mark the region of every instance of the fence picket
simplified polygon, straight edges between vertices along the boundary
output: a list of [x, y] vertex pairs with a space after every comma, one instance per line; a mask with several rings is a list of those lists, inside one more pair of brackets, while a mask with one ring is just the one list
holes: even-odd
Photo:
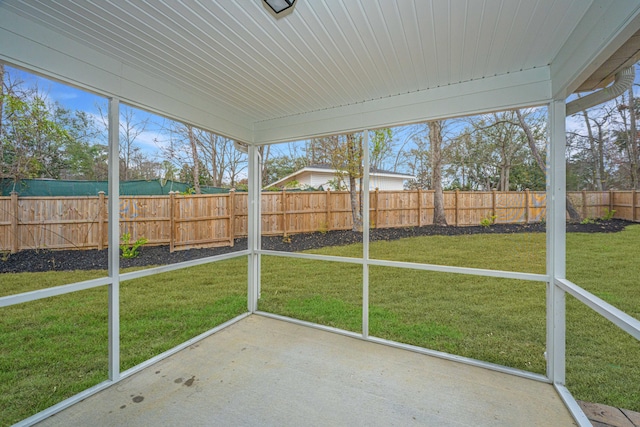
[[[181, 196], [173, 192], [166, 196], [121, 196], [120, 217], [124, 230], [129, 230], [134, 241], [142, 237], [148, 239], [150, 245], [169, 244], [171, 251], [193, 247], [233, 245], [236, 237], [246, 236], [248, 211], [247, 194], [232, 191], [228, 194]], [[94, 197], [29, 197], [19, 198], [16, 192], [9, 197], [0, 197], [0, 204], [5, 207], [0, 223], [4, 235], [0, 239], [0, 250], [15, 252], [26, 249], [101, 249], [106, 247], [105, 238], [107, 219], [105, 193]], [[321, 192], [263, 193], [263, 234], [276, 235], [350, 229], [352, 221], [348, 191], [328, 191]], [[526, 190], [522, 192], [463, 192], [457, 191], [445, 193], [445, 209], [451, 222], [457, 226], [476, 225], [489, 215], [497, 215], [496, 222], [507, 223], [528, 223], [543, 220], [545, 209], [545, 193]], [[433, 217], [433, 191], [381, 191], [377, 189], [371, 195], [372, 228], [386, 228], [430, 225]], [[615, 218], [639, 221], [637, 191], [614, 191], [592, 192], [569, 192], [570, 198], [584, 215], [603, 216], [607, 209], [616, 211]]]

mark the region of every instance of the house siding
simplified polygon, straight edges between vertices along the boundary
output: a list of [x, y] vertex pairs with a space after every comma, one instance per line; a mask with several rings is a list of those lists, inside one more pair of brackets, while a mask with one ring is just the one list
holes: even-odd
[[[336, 175], [332, 171], [304, 170], [278, 183], [278, 187], [285, 187], [289, 182], [296, 181], [301, 185], [308, 186], [314, 188], [328, 188], [328, 183], [336, 179]], [[400, 191], [404, 189], [404, 182], [409, 178], [400, 176], [391, 176], [379, 175], [375, 172], [370, 174], [370, 191], [376, 189], [383, 191]]]

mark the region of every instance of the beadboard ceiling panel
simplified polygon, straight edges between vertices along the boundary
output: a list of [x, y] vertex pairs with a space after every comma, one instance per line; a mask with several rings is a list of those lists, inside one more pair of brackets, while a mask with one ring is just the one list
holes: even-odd
[[207, 97], [222, 115], [227, 111], [229, 120], [244, 120], [248, 129], [257, 124], [361, 104], [550, 66], [586, 14], [601, 3], [608, 8], [612, 2], [577, 0], [298, 0], [290, 12], [278, 18], [259, 0], [5, 0], [0, 2], [0, 12], [8, 11], [84, 46], [131, 69], [190, 94]]

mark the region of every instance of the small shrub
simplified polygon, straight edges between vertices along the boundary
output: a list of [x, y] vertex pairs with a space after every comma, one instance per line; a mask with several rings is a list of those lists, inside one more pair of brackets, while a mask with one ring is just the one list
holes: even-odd
[[318, 232], [324, 235], [328, 232], [328, 225], [327, 221], [321, 221], [318, 225]]
[[495, 219], [496, 221], [497, 217], [496, 215], [492, 215], [484, 218], [480, 221], [480, 225], [486, 228], [490, 227], [491, 225], [495, 224]]
[[138, 255], [138, 251], [139, 247], [147, 243], [149, 239], [142, 237], [138, 239], [133, 243], [131, 243], [131, 233], [124, 233], [121, 238], [122, 243], [120, 246], [123, 258], [134, 258]]
[[285, 233], [283, 236], [283, 240], [282, 238], [283, 243], [289, 244], [291, 243], [291, 239], [290, 235], [289, 235]]
[[284, 188], [289, 189], [298, 189], [300, 185], [299, 181], [295, 180], [294, 180], [287, 182], [284, 186]]
[[612, 219], [614, 217], [616, 210], [613, 210], [605, 209], [605, 213], [604, 214], [601, 218], [601, 220], [608, 221]]
[[580, 223], [580, 224], [585, 225], [591, 224], [595, 224], [596, 221], [592, 218], [586, 217], [588, 218], [584, 218]]

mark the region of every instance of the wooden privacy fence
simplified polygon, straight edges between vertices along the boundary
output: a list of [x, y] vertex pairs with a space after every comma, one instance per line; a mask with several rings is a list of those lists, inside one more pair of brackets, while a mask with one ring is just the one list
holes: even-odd
[[[120, 196], [121, 233], [130, 233], [133, 240], [143, 237], [148, 239], [148, 245], [169, 245], [171, 251], [197, 247], [232, 246], [235, 238], [247, 236], [248, 202], [247, 194], [231, 191], [227, 194], [150, 196]], [[20, 197], [15, 193], [8, 197], [0, 197], [0, 250], [15, 252], [26, 249], [104, 249], [107, 245], [108, 232], [107, 198], [102, 192], [96, 197]], [[279, 235], [352, 229], [352, 220], [349, 193], [344, 191], [313, 192], [262, 192], [262, 231], [264, 235]], [[449, 225], [460, 226], [479, 225], [483, 219], [495, 218], [495, 223], [529, 223], [542, 221], [546, 213], [545, 193], [529, 191], [517, 192], [454, 192], [444, 192], [445, 214]], [[372, 228], [412, 227], [433, 224], [433, 191], [377, 191], [370, 192], [370, 216]], [[570, 199], [583, 217], [600, 218], [608, 211], [615, 210], [615, 218], [637, 221], [640, 217], [637, 191], [615, 191], [593, 192], [569, 192]]]

